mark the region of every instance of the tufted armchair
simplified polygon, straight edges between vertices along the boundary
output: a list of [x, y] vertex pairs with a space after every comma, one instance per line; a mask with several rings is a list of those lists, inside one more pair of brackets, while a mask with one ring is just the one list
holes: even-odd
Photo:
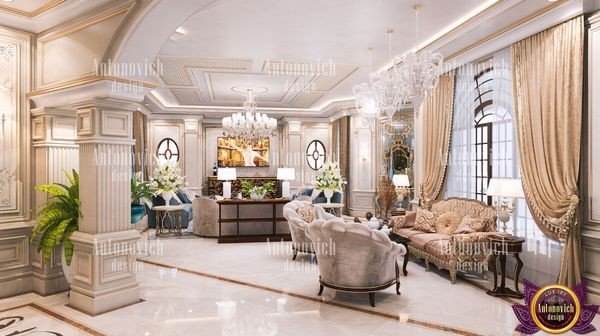
[[294, 261], [296, 259], [298, 252], [309, 253], [314, 253], [314, 251], [311, 240], [305, 235], [306, 228], [309, 223], [316, 219], [331, 219], [336, 217], [328, 213], [321, 207], [317, 205], [313, 205], [311, 201], [294, 200], [286, 204], [283, 209], [283, 214], [288, 222], [292, 239], [293, 259]]
[[320, 274], [320, 287], [319, 296], [323, 291], [324, 287], [342, 291], [365, 293], [369, 294], [371, 306], [375, 307], [375, 292], [389, 287], [396, 284], [396, 294], [400, 294], [399, 266], [396, 260], [407, 253], [405, 247], [390, 240], [386, 234], [378, 230], [373, 230], [362, 224], [346, 222], [337, 218], [328, 220], [316, 220], [309, 224], [307, 230], [307, 236], [311, 239], [317, 257]]

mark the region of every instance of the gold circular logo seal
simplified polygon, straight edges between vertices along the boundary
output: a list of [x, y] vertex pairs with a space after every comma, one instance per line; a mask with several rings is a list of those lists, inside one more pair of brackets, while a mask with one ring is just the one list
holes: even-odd
[[531, 302], [530, 312], [536, 326], [543, 331], [552, 334], [560, 334], [569, 331], [578, 321], [581, 311], [580, 301], [574, 292], [570, 288], [560, 285], [549, 285], [541, 289], [536, 293]]

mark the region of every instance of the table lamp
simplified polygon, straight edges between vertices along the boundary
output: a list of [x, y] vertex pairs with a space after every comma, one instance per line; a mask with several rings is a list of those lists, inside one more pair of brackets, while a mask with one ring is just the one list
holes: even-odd
[[524, 194], [521, 179], [509, 178], [491, 178], [488, 185], [486, 194], [491, 197], [497, 197], [499, 201], [494, 202], [494, 206], [497, 210], [498, 218], [502, 223], [502, 232], [500, 233], [503, 237], [509, 235], [506, 231], [507, 227], [507, 223], [510, 219], [515, 207], [514, 198], [524, 198]]
[[217, 179], [221, 181], [225, 181], [223, 183], [223, 196], [226, 200], [231, 198], [231, 182], [229, 181], [236, 180], [237, 176], [236, 175], [236, 169], [234, 168], [219, 168], [218, 170]]
[[393, 176], [392, 181], [393, 183], [396, 187], [396, 192], [398, 196], [398, 200], [401, 201], [405, 198], [408, 192], [408, 188], [410, 187], [410, 183], [408, 175], [402, 174], [397, 174]]
[[282, 198], [289, 198], [291, 197], [290, 188], [290, 180], [295, 180], [295, 169], [293, 168], [278, 168], [277, 171], [277, 179], [283, 181], [282, 184]]

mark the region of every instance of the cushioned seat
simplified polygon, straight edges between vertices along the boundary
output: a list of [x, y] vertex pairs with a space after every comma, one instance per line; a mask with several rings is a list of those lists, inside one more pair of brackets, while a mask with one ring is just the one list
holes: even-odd
[[444, 239], [448, 240], [450, 237], [449, 235], [437, 233], [429, 233], [427, 234], [416, 234], [411, 237], [410, 236], [411, 241], [408, 245], [422, 250], [426, 250], [426, 245], [431, 242], [437, 240], [444, 240]]
[[429, 253], [436, 256], [438, 258], [440, 258], [444, 260], [449, 260], [450, 252], [448, 249], [449, 247], [449, 239], [438, 239], [440, 240], [435, 240], [428, 242], [425, 246], [425, 250]]
[[305, 234], [311, 239], [317, 255], [320, 277], [320, 288], [319, 295], [321, 295], [324, 286], [337, 290], [353, 292], [369, 293], [371, 305], [375, 307], [374, 293], [396, 284], [396, 292], [400, 294], [399, 270], [397, 259], [407, 253], [405, 247], [392, 241], [386, 234], [378, 230], [372, 230], [367, 226], [363, 224], [345, 222], [341, 219], [322, 220], [318, 219], [309, 224]]
[[424, 234], [426, 234], [423, 232], [418, 230], [414, 230], [410, 228], [402, 228], [394, 230], [395, 233], [400, 235], [404, 237], [410, 238], [415, 235]]
[[306, 229], [309, 223], [318, 219], [332, 219], [337, 217], [330, 214], [326, 213], [324, 209], [318, 205], [314, 205], [309, 201], [294, 200], [284, 205], [283, 214], [288, 223], [292, 239], [293, 260], [296, 259], [298, 252], [309, 253], [314, 253], [314, 250], [312, 242], [306, 235]]

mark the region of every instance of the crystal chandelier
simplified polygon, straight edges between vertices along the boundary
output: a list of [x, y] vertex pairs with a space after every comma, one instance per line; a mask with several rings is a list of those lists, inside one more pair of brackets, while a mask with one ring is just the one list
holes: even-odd
[[244, 112], [238, 112], [229, 117], [222, 118], [222, 125], [225, 131], [224, 134], [230, 137], [241, 140], [248, 144], [261, 139], [269, 137], [274, 135], [274, 132], [277, 127], [277, 123], [276, 119], [268, 117], [266, 114], [255, 112], [257, 106], [252, 89], [247, 89], [247, 97], [243, 104]]
[[415, 112], [419, 110], [425, 99], [437, 86], [439, 81], [439, 76], [441, 72], [443, 63], [443, 56], [438, 53], [433, 53], [426, 51], [417, 54], [418, 45], [419, 21], [419, 15], [420, 5], [415, 5], [414, 7], [416, 18], [416, 36], [417, 46], [414, 51], [411, 51], [395, 60], [394, 62], [398, 77], [398, 81], [404, 102], [411, 101], [415, 108]]
[[[378, 119], [381, 111], [378, 103], [378, 99], [376, 92], [373, 88], [373, 76], [369, 75], [370, 81], [371, 82], [358, 84], [353, 86], [353, 93], [355, 101], [356, 108], [359, 114], [366, 119], [370, 121]], [[368, 48], [370, 61], [369, 71], [371, 71], [372, 65], [372, 48]]]
[[[394, 62], [393, 61], [391, 69], [383, 70], [374, 75], [375, 79], [373, 85], [378, 104], [381, 111], [385, 113], [387, 117], [391, 119], [402, 103], [403, 93], [401, 89], [401, 85], [399, 81], [399, 75]], [[392, 46], [391, 48], [393, 29], [387, 29], [388, 39], [388, 53], [389, 59], [392, 59]]]

